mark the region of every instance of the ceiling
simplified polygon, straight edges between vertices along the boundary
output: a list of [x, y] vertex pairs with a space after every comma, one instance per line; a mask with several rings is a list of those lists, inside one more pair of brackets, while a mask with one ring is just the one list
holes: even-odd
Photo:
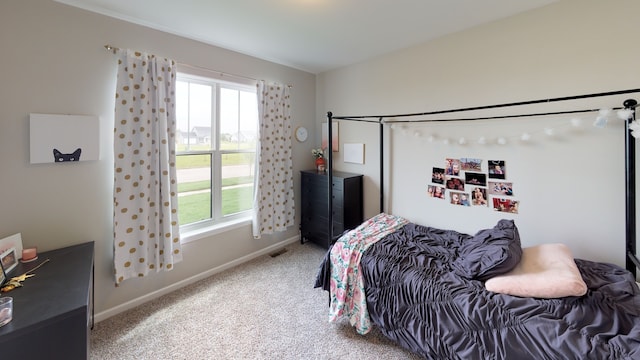
[[367, 60], [388, 53], [422, 43], [446, 35], [553, 3], [560, 0], [315, 0], [70, 0], [53, 0], [69, 5], [202, 42], [316, 74], [329, 70]]

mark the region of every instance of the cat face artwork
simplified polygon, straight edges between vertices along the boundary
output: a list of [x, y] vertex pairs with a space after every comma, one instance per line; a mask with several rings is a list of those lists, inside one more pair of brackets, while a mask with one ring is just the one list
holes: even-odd
[[57, 162], [63, 162], [78, 161], [80, 160], [81, 152], [81, 148], [77, 148], [73, 153], [65, 154], [61, 153], [58, 149], [53, 149], [54, 161]]

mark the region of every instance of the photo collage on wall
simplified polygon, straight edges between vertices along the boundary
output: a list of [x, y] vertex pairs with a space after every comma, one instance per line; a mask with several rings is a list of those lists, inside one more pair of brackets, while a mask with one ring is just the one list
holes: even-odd
[[508, 180], [505, 160], [486, 160], [486, 172], [483, 168], [484, 160], [475, 158], [446, 158], [442, 167], [433, 166], [431, 183], [427, 188], [428, 197], [444, 200], [451, 205], [485, 207], [491, 208], [496, 211], [513, 213], [518, 214], [519, 201], [514, 199], [513, 183]]

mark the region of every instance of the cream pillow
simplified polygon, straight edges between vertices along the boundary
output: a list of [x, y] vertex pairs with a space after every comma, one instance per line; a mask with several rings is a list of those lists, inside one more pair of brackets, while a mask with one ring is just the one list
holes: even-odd
[[581, 296], [587, 293], [587, 288], [575, 263], [570, 249], [565, 244], [545, 244], [536, 246], [524, 248], [521, 260], [512, 271], [488, 279], [485, 283], [486, 289], [493, 292], [523, 297], [548, 298], [558, 298], [570, 296]]

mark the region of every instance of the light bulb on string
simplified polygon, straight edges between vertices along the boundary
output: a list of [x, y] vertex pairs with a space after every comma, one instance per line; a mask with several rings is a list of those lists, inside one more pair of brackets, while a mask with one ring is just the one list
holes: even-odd
[[604, 116], [606, 117], [610, 115], [611, 111], [611, 109], [607, 108], [603, 108], [599, 110], [599, 114], [600, 116]]
[[570, 121], [571, 125], [574, 127], [581, 127], [582, 123], [582, 119], [578, 118], [572, 118]]
[[603, 128], [606, 126], [607, 122], [607, 120], [606, 116], [601, 116], [601, 115], [597, 117], [593, 124], [593, 126], [599, 128]]
[[629, 128], [631, 131], [631, 135], [635, 138], [636, 138], [640, 137], [640, 124], [637, 120], [635, 121], [634, 121], [629, 124]]
[[622, 120], [628, 120], [632, 118], [633, 112], [631, 109], [622, 109], [617, 111], [617, 117]]

